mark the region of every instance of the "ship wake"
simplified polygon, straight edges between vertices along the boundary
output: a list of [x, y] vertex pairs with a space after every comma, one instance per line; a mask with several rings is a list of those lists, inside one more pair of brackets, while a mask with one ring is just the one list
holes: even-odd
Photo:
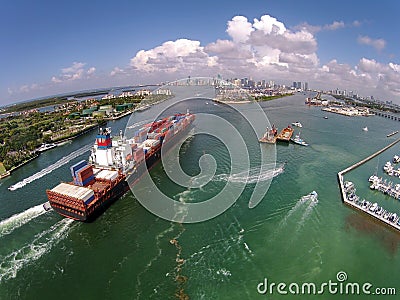
[[10, 217], [0, 222], [0, 237], [7, 235], [14, 231], [16, 229], [24, 225], [34, 219], [47, 212], [43, 206], [44, 203], [30, 208], [20, 213], [13, 215]]
[[91, 149], [92, 145], [90, 145], [92, 144], [84, 146], [84, 147], [77, 150], [62, 158], [55, 163], [30, 176], [20, 181], [13, 185], [8, 188], [11, 192], [12, 191], [19, 189], [36, 180], [50, 173], [64, 165], [68, 163], [73, 159], [83, 154]]
[[3, 257], [0, 257], [0, 282], [16, 277], [19, 270], [28, 265], [36, 261], [51, 250], [56, 245], [67, 236], [73, 222], [73, 219], [63, 219], [52, 226], [48, 229], [34, 236], [34, 238], [31, 242], [26, 244], [22, 247]]
[[[268, 164], [266, 165], [260, 166], [249, 169], [249, 170], [234, 174], [220, 174], [213, 177], [214, 181], [221, 181], [241, 183], [246, 183], [250, 184], [259, 182], [263, 181], [267, 181], [275, 177], [284, 172], [284, 164], [282, 164], [275, 166], [275, 164]], [[266, 171], [261, 172], [264, 168]]]
[[298, 233], [301, 228], [309, 217], [318, 202], [318, 196], [310, 195], [310, 194], [301, 197], [282, 219], [279, 223], [276, 230], [273, 235], [272, 239], [280, 234], [280, 233], [284, 228], [290, 218], [291, 219], [298, 211], [300, 216], [300, 220], [297, 224], [295, 232]]

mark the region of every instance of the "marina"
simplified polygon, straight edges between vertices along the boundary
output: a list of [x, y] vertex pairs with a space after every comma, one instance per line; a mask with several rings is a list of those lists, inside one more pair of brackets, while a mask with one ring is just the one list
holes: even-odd
[[356, 195], [354, 183], [345, 180], [344, 185], [344, 190], [346, 197], [346, 204], [350, 205], [354, 208], [358, 209], [358, 210], [363, 212], [388, 225], [397, 230], [400, 230], [400, 221], [399, 223], [400, 218], [398, 214], [389, 211], [380, 206], [376, 203], [377, 202], [373, 203], [365, 199], [360, 200], [360, 197]]
[[386, 179], [384, 180], [375, 175], [371, 175], [369, 179], [370, 184], [371, 182], [370, 189], [375, 190], [377, 190], [398, 200], [400, 200], [400, 184], [395, 184], [390, 181], [388, 183]]
[[[391, 147], [400, 142], [400, 139], [398, 139], [381, 149], [362, 160], [343, 170], [338, 172], [337, 176], [339, 184], [341, 195], [343, 202], [351, 207], [361, 211], [372, 217], [381, 221], [385, 224], [397, 230], [400, 230], [400, 224], [398, 223], [398, 219], [397, 214], [391, 213], [379, 214], [375, 213], [377, 208], [374, 202], [374, 209], [370, 209], [372, 203], [364, 199], [360, 202], [358, 197], [355, 193], [355, 188], [353, 183], [348, 181], [344, 181], [344, 175], [349, 172], [355, 169], [375, 157], [379, 155]], [[371, 180], [375, 179], [375, 177], [370, 177]], [[384, 188], [382, 185], [382, 191]]]
[[[301, 136], [313, 147], [277, 145], [278, 161], [287, 162], [285, 166], [268, 164], [265, 172], [260, 174], [258, 165], [251, 166], [249, 173], [230, 174], [230, 164], [221, 142], [206, 135], [195, 135], [185, 143], [179, 156], [184, 169], [190, 174], [198, 174], [198, 157], [212, 152], [219, 169], [204, 190], [190, 187], [176, 188], [159, 163], [150, 171], [159, 188], [178, 201], [205, 201], [220, 192], [228, 182], [235, 183], [248, 182], [241, 198], [221, 215], [211, 220], [188, 226], [163, 220], [147, 211], [129, 191], [111, 206], [92, 223], [86, 224], [63, 218], [47, 204], [46, 188], [53, 188], [61, 182], [71, 182], [70, 166], [87, 159], [98, 131], [92, 131], [75, 139], [72, 143], [44, 152], [35, 160], [18, 169], [2, 181], [1, 190], [0, 233], [1, 250], [0, 299], [11, 299], [19, 290], [26, 300], [42, 299], [45, 294], [48, 298], [71, 299], [78, 293], [84, 299], [120, 298], [151, 299], [173, 299], [177, 288], [175, 268], [184, 259], [180, 273], [187, 278], [186, 293], [193, 299], [233, 299], [254, 299], [258, 297], [256, 289], [243, 290], [242, 287], [253, 287], [260, 271], [267, 276], [287, 280], [287, 261], [280, 259], [282, 255], [294, 258], [290, 265], [294, 276], [303, 276], [302, 280], [310, 282], [322, 277], [329, 278], [353, 262], [358, 265], [350, 270], [353, 280], [376, 282], [384, 278], [389, 285], [398, 287], [400, 272], [396, 268], [386, 277], [388, 270], [400, 262], [399, 234], [360, 212], [350, 209], [339, 200], [336, 173], [389, 143], [386, 134], [394, 130], [392, 121], [381, 118], [347, 118], [333, 114], [327, 121], [319, 107], [304, 106], [304, 98], [300, 94], [277, 100], [260, 103], [266, 112], [270, 112], [268, 125], [261, 124], [259, 136], [252, 135], [251, 128], [239, 128], [248, 146], [252, 161], [256, 160], [258, 147], [266, 153], [274, 148], [274, 144], [259, 144], [258, 138], [273, 124], [281, 130], [296, 119], [302, 122]], [[213, 105], [211, 100], [192, 100], [193, 111], [213, 113], [225, 117], [232, 124], [241, 123], [227, 105]], [[255, 185], [261, 180], [270, 180], [274, 177], [264, 199], [253, 209], [249, 209], [249, 201]], [[135, 124], [140, 127], [149, 122], [150, 109], [136, 114], [137, 119], [129, 123], [122, 119], [111, 123], [113, 132], [118, 134], [120, 130]], [[365, 175], [357, 176], [361, 168], [344, 176], [358, 185], [357, 195], [362, 196], [360, 181], [368, 189]], [[388, 211], [400, 214], [395, 207], [399, 202], [375, 191], [377, 198], [386, 198], [392, 202], [390, 206], [368, 197]], [[372, 258], [378, 254], [382, 268], [369, 274]], [[7, 188], [27, 178], [30, 183], [11, 192]], [[365, 125], [378, 137], [371, 139], [360, 130]], [[183, 102], [179, 107], [171, 109], [166, 115], [187, 110]], [[176, 246], [169, 243], [175, 239], [183, 253], [177, 260]], [[318, 204], [306, 195], [315, 190], [318, 194]], [[83, 287], [81, 278], [85, 278], [85, 285], [98, 286], [95, 290]], [[382, 163], [391, 160], [398, 145], [388, 151], [394, 151]], [[246, 109], [251, 109], [253, 104], [244, 104]], [[226, 138], [230, 139], [234, 136], [227, 133]], [[239, 157], [239, 164], [246, 162]]]

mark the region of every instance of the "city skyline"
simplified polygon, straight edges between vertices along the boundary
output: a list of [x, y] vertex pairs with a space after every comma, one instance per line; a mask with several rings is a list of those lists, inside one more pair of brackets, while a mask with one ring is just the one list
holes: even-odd
[[5, 16], [1, 20], [1, 37], [3, 48], [1, 59], [0, 86], [0, 105], [57, 94], [89, 89], [117, 86], [156, 83], [175, 80], [191, 76], [215, 76], [220, 73], [225, 78], [243, 78], [251, 75], [257, 80], [263, 79], [290, 86], [294, 82], [307, 82], [312, 89], [333, 90], [349, 90], [361, 95], [400, 103], [400, 80], [399, 45], [395, 29], [398, 22], [396, 15], [400, 5], [392, 1], [375, 2], [369, 1], [359, 5], [343, 1], [332, 3], [321, 3], [317, 1], [307, 1], [298, 6], [289, 1], [250, 1], [232, 4], [224, 1], [215, 2], [205, 1], [191, 3], [182, 1], [156, 2], [153, 9], [142, 3], [100, 1], [95, 5], [71, 1], [57, 5], [49, 1], [30, 2], [24, 1], [15, 2], [7, 1], [4, 5]]

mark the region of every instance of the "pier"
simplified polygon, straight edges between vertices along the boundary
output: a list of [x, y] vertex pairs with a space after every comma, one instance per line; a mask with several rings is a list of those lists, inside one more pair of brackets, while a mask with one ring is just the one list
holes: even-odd
[[348, 199], [346, 189], [345, 189], [343, 176], [347, 173], [353, 170], [367, 162], [385, 151], [399, 142], [400, 142], [400, 138], [399, 138], [385, 147], [369, 156], [347, 168], [341, 171], [337, 174], [341, 196], [344, 203], [371, 216], [381, 221], [392, 228], [400, 231], [400, 227], [397, 223], [394, 223], [387, 219], [377, 215], [368, 209], [364, 209], [356, 204], [356, 203]]
[[400, 116], [389, 113], [385, 111], [377, 110], [371, 110], [375, 115], [383, 117], [396, 121], [400, 121]]

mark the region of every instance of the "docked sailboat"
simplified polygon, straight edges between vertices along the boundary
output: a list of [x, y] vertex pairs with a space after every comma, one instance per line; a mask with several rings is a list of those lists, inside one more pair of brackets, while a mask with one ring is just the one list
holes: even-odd
[[297, 144], [304, 146], [309, 146], [309, 144], [304, 141], [300, 136], [300, 132], [296, 135], [295, 136], [295, 137], [291, 139], [291, 141]]

